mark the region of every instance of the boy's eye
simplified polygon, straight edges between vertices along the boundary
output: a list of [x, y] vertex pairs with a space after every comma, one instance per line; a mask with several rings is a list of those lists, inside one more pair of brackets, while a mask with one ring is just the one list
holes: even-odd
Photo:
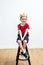
[[24, 20], [28, 20], [26, 19], [21, 19]]

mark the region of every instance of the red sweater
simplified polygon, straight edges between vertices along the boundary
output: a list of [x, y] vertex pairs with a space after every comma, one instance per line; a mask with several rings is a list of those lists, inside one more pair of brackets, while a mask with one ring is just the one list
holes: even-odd
[[[22, 30], [21, 31], [23, 35], [28, 27], [29, 30], [30, 28], [28, 23], [24, 23], [26, 24], [22, 26], [21, 24], [18, 24], [18, 30]], [[27, 34], [29, 34], [28, 31]]]

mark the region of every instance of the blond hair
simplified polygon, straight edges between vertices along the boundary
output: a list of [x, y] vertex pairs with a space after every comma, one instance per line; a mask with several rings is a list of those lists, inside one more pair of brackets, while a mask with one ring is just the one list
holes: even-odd
[[22, 13], [21, 15], [20, 13], [20, 19], [25, 16], [27, 17], [27, 14], [26, 13]]

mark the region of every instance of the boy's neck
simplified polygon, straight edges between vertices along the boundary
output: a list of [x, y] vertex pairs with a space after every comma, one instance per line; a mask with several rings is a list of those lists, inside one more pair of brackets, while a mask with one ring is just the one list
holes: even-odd
[[26, 21], [25, 23], [23, 22], [22, 21], [21, 25], [25, 25]]

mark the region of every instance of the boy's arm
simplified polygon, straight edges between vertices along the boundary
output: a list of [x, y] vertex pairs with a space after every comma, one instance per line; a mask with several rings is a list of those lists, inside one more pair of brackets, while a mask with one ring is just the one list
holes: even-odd
[[22, 34], [20, 28], [20, 23], [18, 26], [18, 32], [20, 35], [22, 41]]
[[25, 37], [27, 33], [28, 31], [29, 33], [29, 29], [27, 28], [22, 39], [23, 41]]
[[18, 30], [19, 35], [20, 33], [21, 41], [22, 39], [22, 35], [21, 30]]
[[23, 41], [26, 35], [28, 31], [29, 34], [30, 25], [29, 27], [29, 24], [26, 24], [26, 30], [24, 34], [23, 39]]

